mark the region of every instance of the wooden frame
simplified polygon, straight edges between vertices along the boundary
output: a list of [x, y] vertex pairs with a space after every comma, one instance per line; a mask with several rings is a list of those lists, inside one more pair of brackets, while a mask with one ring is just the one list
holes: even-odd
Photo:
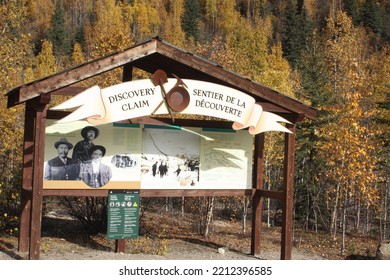
[[[287, 127], [295, 133], [295, 123], [307, 118], [314, 119], [316, 115], [316, 110], [296, 100], [290, 98], [278, 92], [227, 70], [217, 65], [166, 43], [156, 37], [132, 47], [83, 64], [54, 75], [18, 87], [8, 92], [8, 107], [12, 107], [20, 104], [25, 103], [25, 119], [23, 169], [23, 180], [21, 188], [21, 211], [19, 245], [19, 250], [23, 252], [29, 251], [29, 259], [40, 259], [40, 249], [42, 206], [43, 196], [108, 196], [108, 190], [57, 190], [43, 189], [43, 172], [45, 129], [46, 118], [53, 118], [57, 113], [50, 111], [48, 107], [52, 95], [76, 95], [84, 89], [71, 86], [76, 83], [119, 67], [123, 67], [123, 81], [131, 81], [134, 66], [152, 74], [156, 69], [161, 69], [170, 74], [178, 74], [182, 78], [196, 79], [220, 84], [237, 89], [254, 97], [264, 110], [278, 114], [293, 123]], [[262, 202], [263, 198], [281, 199], [283, 206], [281, 244], [281, 259], [291, 259], [293, 193], [295, 134], [285, 134], [284, 174], [283, 191], [271, 191], [262, 189], [264, 162], [263, 154], [264, 144], [264, 134], [257, 135], [255, 139], [255, 158], [253, 172], [253, 190], [142, 190], [141, 196], [145, 197], [188, 196], [233, 196], [252, 195], [253, 203], [252, 235], [251, 240], [251, 253], [257, 257], [260, 253]], [[227, 122], [219, 121], [178, 120], [178, 125], [223, 127], [232, 126]], [[127, 121], [134, 123], [170, 124], [170, 119], [144, 117]], [[115, 251], [124, 252], [124, 241], [117, 241]]]

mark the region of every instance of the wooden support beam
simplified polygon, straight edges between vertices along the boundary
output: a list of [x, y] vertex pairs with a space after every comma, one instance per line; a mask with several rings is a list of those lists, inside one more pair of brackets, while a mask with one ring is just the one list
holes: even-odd
[[29, 248], [30, 229], [31, 211], [31, 203], [32, 193], [30, 188], [30, 190], [26, 188], [22, 187], [21, 192], [21, 208], [19, 228], [18, 247], [18, 251], [23, 253], [28, 252]]
[[38, 260], [40, 256], [41, 227], [42, 217], [43, 188], [43, 178], [44, 172], [43, 168], [44, 162], [45, 131], [46, 115], [49, 98], [44, 100], [48, 103], [40, 103], [36, 106], [34, 143], [33, 172], [32, 198], [31, 207], [30, 237], [29, 255], [29, 259]]
[[133, 67], [131, 63], [130, 63], [123, 65], [122, 82], [132, 81], [133, 69]]
[[291, 260], [292, 254], [292, 223], [293, 203], [294, 181], [294, 163], [295, 141], [295, 124], [288, 124], [287, 127], [292, 132], [291, 134], [285, 133], [285, 145], [284, 164], [283, 195], [283, 202], [282, 225], [282, 237], [281, 244], [282, 248], [281, 253], [281, 259], [286, 260]]
[[[252, 189], [214, 189], [210, 190], [206, 189], [193, 190], [175, 189], [142, 189], [140, 193], [140, 197], [182, 197], [215, 196], [239, 196], [252, 195]], [[67, 196], [90, 197], [108, 197], [108, 189], [68, 189], [43, 189], [43, 196]]]
[[71, 86], [67, 86], [65, 87], [51, 92], [51, 95], [59, 95], [70, 96], [74, 96], [88, 89], [87, 87], [81, 87]]
[[253, 182], [256, 182], [255, 191], [253, 197], [252, 209], [253, 213], [252, 220], [251, 249], [251, 254], [255, 256], [260, 256], [260, 247], [262, 220], [262, 197], [260, 192], [263, 188], [264, 172], [264, 133], [255, 136], [255, 148], [254, 153], [255, 157], [254, 166], [254, 171]]
[[125, 253], [126, 247], [126, 239], [116, 239], [115, 242], [115, 252], [118, 253]]
[[18, 250], [21, 252], [28, 252], [29, 246], [30, 229], [31, 211], [32, 190], [33, 166], [34, 137], [35, 131], [35, 102], [32, 100], [26, 103], [25, 112], [24, 134], [23, 155], [23, 173], [22, 177], [21, 200], [21, 208], [19, 229]]
[[269, 198], [281, 200], [283, 199], [283, 196], [284, 192], [282, 191], [271, 190], [261, 189], [263, 190], [259, 190], [260, 195], [265, 198]]

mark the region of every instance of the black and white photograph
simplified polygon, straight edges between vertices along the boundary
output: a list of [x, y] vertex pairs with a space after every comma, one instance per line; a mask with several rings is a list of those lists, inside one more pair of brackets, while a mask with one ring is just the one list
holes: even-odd
[[52, 189], [61, 188], [65, 189], [102, 188], [104, 187], [112, 189], [121, 188], [139, 188], [140, 184], [140, 167], [138, 163], [140, 160], [141, 142], [141, 128], [137, 126], [118, 124], [109, 124], [94, 126], [85, 121], [81, 121], [59, 124], [52, 120], [47, 121], [45, 144], [44, 181], [44, 188]]
[[142, 135], [143, 139], [142, 144], [141, 169], [142, 179], [141, 188], [155, 189], [197, 188], [199, 181], [200, 147], [200, 128], [187, 128], [169, 127], [145, 126]]

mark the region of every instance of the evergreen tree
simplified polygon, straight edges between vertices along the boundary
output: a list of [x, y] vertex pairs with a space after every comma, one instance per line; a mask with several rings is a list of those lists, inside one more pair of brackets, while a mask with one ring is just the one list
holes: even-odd
[[346, 0], [344, 3], [344, 9], [349, 17], [351, 17], [352, 20], [355, 25], [359, 23], [360, 20], [359, 17], [358, 5], [357, 0]]
[[259, 9], [260, 17], [265, 18], [270, 15], [272, 15], [272, 6], [270, 2], [266, 0], [260, 0]]
[[[329, 220], [328, 210], [326, 212], [326, 189], [325, 182], [319, 180], [318, 174], [323, 173], [324, 160], [319, 154], [317, 145], [319, 138], [316, 132], [321, 127], [323, 111], [318, 110], [318, 119], [311, 121], [306, 121], [298, 123], [296, 133], [297, 144], [296, 149], [295, 199], [295, 217], [302, 224], [305, 229], [329, 229], [328, 219]], [[323, 60], [324, 52], [320, 36], [315, 31], [308, 41], [307, 46], [301, 54], [297, 67], [301, 77], [301, 88], [297, 93], [297, 97], [317, 109], [323, 104], [327, 103], [327, 85], [328, 77], [325, 70], [325, 64]]]
[[328, 77], [325, 71], [325, 64], [323, 59], [324, 55], [323, 49], [321, 45], [321, 39], [319, 35], [315, 32], [309, 39], [307, 45], [305, 49], [301, 54], [299, 61], [297, 65], [297, 69], [301, 75], [302, 90], [298, 93], [298, 97], [302, 100], [307, 100], [311, 106], [316, 108], [320, 105], [327, 103], [328, 100], [325, 93], [326, 89], [326, 84], [328, 80]]
[[369, 28], [375, 33], [377, 34], [381, 34], [382, 30], [382, 20], [381, 7], [377, 1], [370, 0], [366, 0], [363, 5], [361, 13], [361, 17], [363, 25]]
[[298, 28], [300, 40], [299, 43], [299, 57], [302, 50], [304, 50], [307, 46], [307, 42], [309, 38], [312, 34], [314, 29], [314, 27], [313, 23], [305, 6], [302, 6], [300, 10], [299, 19], [298, 23], [301, 28]]
[[65, 11], [61, 1], [56, 1], [56, 4], [54, 14], [51, 20], [51, 27], [48, 31], [48, 39], [53, 43], [53, 49], [55, 56], [61, 56], [65, 55], [67, 56], [72, 53], [71, 44], [69, 33], [66, 29], [65, 18]]
[[297, 44], [297, 39], [298, 39], [296, 35], [297, 33], [296, 28], [298, 24], [298, 20], [296, 14], [296, 8], [295, 1], [289, 1], [285, 14], [284, 30], [284, 34], [282, 42], [283, 44], [283, 51], [285, 56], [289, 61], [291, 64], [296, 58], [294, 52], [294, 48]]
[[199, 39], [200, 33], [200, 28], [201, 12], [199, 2], [198, 0], [185, 0], [184, 7], [184, 13], [182, 19], [182, 27], [187, 39], [193, 38], [193, 39], [196, 43]]
[[83, 45], [85, 42], [84, 34], [85, 28], [82, 26], [78, 26], [80, 27], [77, 27], [74, 37], [75, 43], [80, 43], [78, 44]]
[[312, 32], [313, 27], [306, 10], [302, 3], [299, 6], [296, 0], [289, 1], [286, 11], [284, 26], [284, 34], [282, 42], [283, 44], [283, 51], [286, 58], [287, 58], [291, 65], [295, 67], [299, 59], [300, 53], [304, 48], [308, 37]]

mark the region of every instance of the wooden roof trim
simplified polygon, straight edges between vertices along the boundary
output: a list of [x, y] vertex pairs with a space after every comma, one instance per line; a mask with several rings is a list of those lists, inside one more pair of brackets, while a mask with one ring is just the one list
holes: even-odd
[[154, 53], [157, 53], [194, 69], [216, 79], [229, 86], [258, 97], [264, 100], [264, 104], [267, 104], [277, 112], [283, 112], [285, 111], [301, 115], [312, 119], [316, 119], [316, 110], [313, 108], [260, 84], [226, 69], [217, 64], [211, 62], [193, 54], [169, 44], [158, 37], [155, 37], [149, 40], [121, 51], [90, 61], [67, 70], [27, 84], [18, 87], [7, 93], [8, 99], [8, 107], [12, 107], [16, 105], [27, 101], [44, 93], [60, 93], [62, 89], [68, 88], [73, 84], [94, 76], [142, 59]]
[[[316, 119], [317, 114], [315, 109], [299, 101], [282, 94], [274, 90], [224, 68], [217, 64], [212, 63], [188, 52], [186, 52], [178, 48], [174, 47], [161, 40], [157, 42], [157, 52], [163, 55], [171, 58], [179, 62], [190, 66], [200, 71], [207, 73], [224, 82], [230, 86], [239, 90], [244, 91], [264, 99], [274, 104], [275, 106], [282, 107], [290, 111], [297, 113], [302, 114], [311, 119]], [[210, 71], [210, 67], [214, 67], [211, 75]]]
[[146, 42], [118, 52], [80, 65], [71, 69], [46, 77], [46, 78], [29, 83], [16, 88], [7, 93], [8, 99], [8, 107], [12, 107], [42, 94], [43, 93], [47, 93], [58, 90], [91, 77], [111, 70], [148, 55], [156, 51], [156, 40], [151, 40]]

